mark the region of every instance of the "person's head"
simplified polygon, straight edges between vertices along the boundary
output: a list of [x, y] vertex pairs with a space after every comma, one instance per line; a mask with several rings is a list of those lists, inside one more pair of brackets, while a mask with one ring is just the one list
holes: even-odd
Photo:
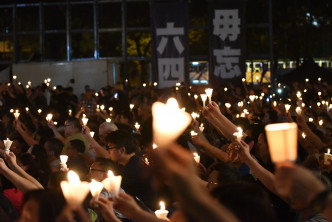
[[241, 178], [240, 174], [237, 168], [233, 165], [229, 163], [218, 163], [214, 165], [209, 169], [210, 173], [208, 178], [208, 182], [207, 186], [208, 190], [212, 190], [216, 187], [223, 185], [231, 184], [239, 182]]
[[56, 221], [57, 216], [61, 213], [61, 211], [65, 205], [65, 200], [61, 192], [59, 192], [48, 190], [34, 190], [28, 192], [24, 195], [22, 212], [20, 217], [19, 222], [35, 222], [50, 221], [48, 222]]
[[90, 166], [90, 179], [93, 179], [99, 182], [103, 181], [108, 175], [108, 171], [111, 170], [113, 171], [113, 167], [112, 164], [109, 159], [105, 159], [99, 158]]
[[115, 120], [117, 123], [126, 124], [126, 125], [132, 122], [132, 113], [130, 111], [124, 110], [125, 111], [121, 111], [117, 113]]
[[44, 149], [46, 150], [47, 154], [49, 160], [56, 159], [58, 159], [62, 151], [63, 147], [63, 143], [59, 140], [55, 138], [47, 139], [44, 145]]
[[102, 143], [105, 144], [105, 138], [107, 135], [108, 134], [117, 130], [118, 130], [118, 128], [114, 123], [102, 122], [104, 123], [100, 124], [99, 129], [99, 138]]
[[124, 131], [118, 130], [111, 133], [106, 136], [105, 141], [107, 145], [107, 149], [109, 153], [110, 159], [116, 162], [120, 163], [130, 155], [135, 154], [136, 150], [136, 146], [133, 138], [132, 135]]
[[256, 184], [244, 183], [239, 183], [237, 184], [232, 184], [216, 187], [212, 192], [212, 196], [218, 200], [224, 206], [234, 213], [234, 214], [240, 221], [247, 222], [255, 221], [256, 222], [265, 222], [267, 221], [272, 222], [276, 221], [275, 213], [269, 200], [268, 196], [263, 189]]
[[69, 141], [70, 145], [68, 148], [67, 153], [68, 156], [70, 157], [78, 155], [79, 153], [83, 154], [85, 150], [85, 145], [83, 141], [81, 140], [75, 139], [77, 140], [73, 140]]
[[82, 127], [78, 119], [76, 118], [71, 117], [69, 118], [65, 121], [65, 126], [64, 133], [65, 131], [65, 136], [70, 136], [77, 133], [81, 132], [82, 128]]

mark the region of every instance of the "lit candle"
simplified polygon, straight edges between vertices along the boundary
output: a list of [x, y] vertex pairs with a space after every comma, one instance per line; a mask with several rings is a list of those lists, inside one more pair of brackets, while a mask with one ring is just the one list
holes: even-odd
[[40, 115], [42, 113], [42, 109], [38, 109], [37, 111]]
[[5, 153], [8, 155], [10, 151], [10, 148], [13, 142], [14, 141], [9, 140], [9, 138], [5, 139], [7, 140], [3, 140], [5, 148]]
[[330, 161], [328, 160], [332, 160], [332, 155], [330, 153], [330, 149], [327, 149], [327, 153], [324, 153], [324, 165], [331, 165]]
[[113, 107], [109, 107], [109, 111], [112, 112], [113, 111]]
[[205, 94], [200, 94], [203, 104], [203, 108], [205, 108], [205, 102], [207, 98], [207, 95]]
[[305, 107], [305, 103], [302, 103], [301, 106], [304, 107]]
[[100, 108], [100, 105], [97, 105], [96, 107], [96, 111], [99, 112], [100, 110], [99, 106]]
[[51, 82], [51, 78], [49, 78], [48, 77], [47, 82]]
[[321, 77], [319, 77], [318, 79], [319, 83], [321, 81]]
[[275, 107], [277, 106], [277, 102], [275, 100], [273, 103], [274, 108]]
[[255, 99], [255, 95], [250, 95], [249, 98], [252, 103]]
[[143, 83], [143, 87], [146, 87], [146, 83]]
[[168, 212], [165, 207], [165, 203], [162, 201], [160, 201], [160, 209], [155, 211], [155, 216], [156, 214], [157, 218], [164, 220], [167, 218]]
[[19, 118], [20, 114], [17, 109], [14, 114], [15, 120], [17, 120]]
[[204, 130], [204, 126], [202, 122], [201, 125], [200, 124], [199, 128], [202, 133]]
[[186, 111], [186, 108], [184, 107], [180, 109], [183, 113], [184, 112]]
[[154, 83], [155, 88], [158, 84], [157, 82], [154, 82]]
[[55, 87], [54, 85], [53, 90], [56, 90], [56, 86]]
[[198, 99], [198, 95], [196, 94], [194, 94], [195, 101], [196, 100]]
[[107, 118], [106, 121], [106, 122], [111, 123], [111, 118]]
[[288, 113], [291, 106], [290, 104], [285, 104], [285, 109], [287, 113]]
[[313, 118], [311, 116], [309, 119], [309, 122], [313, 122]]
[[245, 78], [242, 78], [242, 82], [244, 83], [245, 82]]
[[209, 104], [213, 103], [212, 102], [212, 97], [213, 89], [212, 88], [208, 88], [206, 89], [205, 90], [207, 97], [208, 95], [209, 100]]
[[100, 95], [97, 93], [95, 93], [95, 96], [98, 97]]
[[177, 137], [181, 135], [184, 130], [185, 130], [192, 120], [191, 115], [186, 112], [180, 111], [176, 98], [169, 98], [166, 104], [164, 104], [159, 102], [155, 102], [152, 106], [153, 122], [153, 134], [155, 143], [160, 147], [165, 146], [171, 143], [177, 139]]
[[320, 92], [318, 92], [318, 96], [321, 96], [323, 94]]
[[198, 134], [196, 132], [192, 130], [190, 133], [191, 133], [191, 136], [197, 136]]
[[98, 201], [99, 196], [103, 188], [103, 184], [100, 182], [96, 181], [92, 179], [92, 182], [89, 183], [89, 188], [91, 193], [93, 197], [94, 202], [95, 201]]
[[66, 155], [60, 155], [60, 166], [62, 171], [68, 171], [68, 169], [66, 164], [68, 160], [68, 156]]
[[27, 113], [29, 111], [29, 107], [27, 107], [25, 109]]
[[176, 87], [176, 91], [180, 90], [179, 89], [179, 87]]
[[267, 139], [269, 147], [271, 158], [274, 163], [290, 161], [295, 161], [297, 157], [297, 123], [279, 123], [277, 124], [270, 124], [265, 127]]
[[69, 204], [76, 207], [82, 204], [82, 203], [86, 197], [89, 191], [89, 183], [85, 181], [81, 182], [78, 175], [73, 171], [69, 171], [68, 174], [68, 181], [61, 181], [60, 185], [64, 196], [68, 204]]
[[226, 108], [228, 109], [232, 106], [231, 105], [230, 103], [225, 103]]
[[243, 101], [239, 101], [241, 102], [238, 102], [238, 107], [243, 107]]
[[55, 121], [52, 123], [56, 126], [58, 123]]
[[296, 107], [296, 109], [295, 110], [298, 115], [301, 115], [301, 111], [302, 111], [300, 107]]
[[52, 119], [53, 117], [53, 114], [47, 114], [46, 119], [49, 123]]
[[191, 115], [194, 120], [196, 120], [196, 119], [198, 116], [198, 114], [194, 112], [192, 112]]
[[317, 107], [320, 107], [321, 103], [319, 102], [317, 102]]
[[120, 190], [121, 183], [122, 179], [122, 176], [114, 176], [113, 172], [110, 169], [108, 172], [108, 177], [102, 181], [104, 188], [111, 193], [113, 197], [117, 197]]
[[145, 158], [145, 162], [148, 166], [149, 164], [148, 158]]
[[296, 95], [299, 99], [300, 98], [302, 94], [301, 93], [299, 90]]
[[322, 126], [323, 124], [323, 120], [319, 120], [319, 125]]
[[13, 79], [16, 80], [17, 78], [16, 74], [15, 76], [14, 74]]
[[227, 92], [228, 90], [227, 86], [226, 88], [225, 86], [224, 91]]
[[243, 131], [241, 127], [237, 127], [238, 131], [238, 132], [233, 133], [234, 136], [236, 136], [237, 141], [241, 141], [241, 140], [243, 136]]
[[307, 82], [309, 82], [309, 79], [307, 78], [304, 80]]
[[86, 127], [88, 120], [88, 118], [84, 117], [82, 119], [83, 126]]
[[302, 134], [301, 134], [303, 139], [307, 138], [306, 137], [306, 135], [303, 131]]
[[191, 95], [191, 93], [188, 93], [189, 98]]
[[197, 153], [193, 153], [195, 162], [198, 164], [200, 163], [200, 157]]
[[152, 148], [153, 146], [153, 149], [159, 148], [158, 147], [154, 142]]
[[130, 104], [130, 109], [132, 112], [133, 107], [134, 109], [134, 104]]
[[105, 107], [106, 106], [102, 105], [100, 107], [101, 111], [103, 111]]
[[135, 126], [136, 131], [139, 131], [140, 125], [140, 123], [139, 125], [137, 121], [134, 126]]
[[69, 116], [72, 116], [72, 110], [70, 108], [69, 110], [68, 113], [69, 111]]
[[91, 131], [90, 134], [90, 135], [93, 139], [95, 132]]

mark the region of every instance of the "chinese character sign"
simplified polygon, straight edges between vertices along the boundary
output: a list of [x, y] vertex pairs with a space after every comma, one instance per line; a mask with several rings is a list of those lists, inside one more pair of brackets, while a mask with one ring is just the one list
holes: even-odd
[[241, 20], [243, 9], [242, 1], [238, 0], [234, 0], [230, 1], [221, 1], [210, 2], [209, 6], [210, 22], [210, 51], [210, 79], [215, 83], [222, 79], [227, 79], [239, 77], [245, 73], [244, 44], [243, 22]]
[[187, 42], [188, 24], [187, 26], [188, 17], [187, 2], [161, 2], [155, 1], [151, 3], [153, 42], [153, 77], [154, 81], [158, 81], [158, 86], [162, 88], [175, 86], [177, 82], [187, 81], [188, 68], [188, 47]]

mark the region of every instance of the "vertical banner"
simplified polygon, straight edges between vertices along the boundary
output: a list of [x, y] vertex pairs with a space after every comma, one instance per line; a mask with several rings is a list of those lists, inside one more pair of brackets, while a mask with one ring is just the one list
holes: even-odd
[[209, 32], [210, 48], [210, 83], [213, 83], [216, 87], [223, 80], [243, 76], [245, 73], [245, 52], [244, 19], [244, 4], [242, 0], [225, 0], [221, 1], [209, 1], [209, 26], [210, 34]]
[[175, 86], [177, 82], [188, 82], [188, 64], [189, 60], [188, 45], [188, 5], [187, 1], [164, 1], [160, 2], [156, 1], [152, 1], [151, 8], [152, 40], [152, 55], [153, 61], [152, 65], [153, 75], [153, 80], [158, 82], [158, 86], [162, 88]]

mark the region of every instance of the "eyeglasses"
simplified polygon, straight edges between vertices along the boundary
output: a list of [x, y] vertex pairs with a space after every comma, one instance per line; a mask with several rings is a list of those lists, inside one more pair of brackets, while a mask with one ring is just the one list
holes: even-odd
[[120, 148], [120, 146], [110, 146], [108, 144], [106, 149], [107, 151]]

